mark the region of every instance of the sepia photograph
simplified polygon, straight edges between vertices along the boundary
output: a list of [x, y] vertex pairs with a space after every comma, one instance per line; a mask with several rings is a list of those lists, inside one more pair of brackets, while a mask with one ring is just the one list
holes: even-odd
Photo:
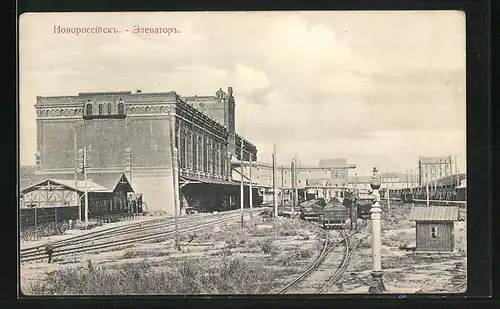
[[168, 295], [441, 294], [464, 293], [467, 289], [466, 18], [462, 11], [206, 11], [190, 12], [23, 13], [19, 20], [19, 174], [18, 178], [19, 292], [24, 296]]

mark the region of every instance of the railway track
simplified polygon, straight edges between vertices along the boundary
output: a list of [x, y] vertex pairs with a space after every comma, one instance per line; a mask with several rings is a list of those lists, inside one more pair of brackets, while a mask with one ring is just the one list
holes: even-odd
[[460, 290], [464, 287], [466, 286], [466, 282], [463, 283], [458, 285], [452, 288], [449, 292], [452, 293], [458, 292]]
[[[54, 252], [52, 257], [61, 256], [85, 252], [90, 252], [117, 247], [125, 246], [139, 242], [172, 236], [176, 233], [173, 220], [161, 219], [156, 219], [127, 226], [117, 227], [81, 235], [54, 243]], [[193, 219], [200, 219], [199, 215], [197, 218], [190, 217], [178, 222], [179, 226], [178, 230], [180, 234], [191, 232], [213, 225], [229, 222], [240, 217], [239, 209], [238, 211], [230, 211], [204, 217], [201, 222], [193, 224]], [[45, 246], [36, 246], [21, 251], [21, 263], [40, 260], [47, 258], [47, 254], [44, 251]], [[136, 235], [149, 231], [151, 233], [144, 235]], [[168, 229], [162, 231], [158, 231], [158, 229]]]
[[[367, 223], [363, 223], [359, 228], [350, 234], [343, 231], [340, 232], [342, 239], [338, 241], [333, 242], [328, 232], [322, 251], [310, 267], [282, 289], [277, 292], [277, 294], [282, 294], [296, 290], [305, 290], [299, 287], [301, 285], [310, 289], [312, 286], [315, 290], [315, 293], [322, 293], [340, 278], [347, 268], [352, 257], [356, 249], [369, 234], [358, 240], [352, 247], [349, 240], [363, 230]], [[337, 261], [335, 258], [331, 261], [325, 262], [326, 258], [336, 249], [340, 249], [335, 256], [342, 255], [342, 259], [339, 266]], [[325, 282], [318, 288], [314, 288], [314, 286], [318, 280]], [[336, 269], [333, 275], [328, 274], [332, 268]], [[339, 247], [344, 242], [344, 250]], [[321, 265], [323, 269], [319, 269]]]

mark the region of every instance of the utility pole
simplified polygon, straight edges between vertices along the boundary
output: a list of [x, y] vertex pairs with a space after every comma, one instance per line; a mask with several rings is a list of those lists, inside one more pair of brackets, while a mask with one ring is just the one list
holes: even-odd
[[354, 174], [355, 178], [355, 188], [354, 188], [355, 190], [355, 194], [357, 194], [357, 184], [358, 180], [357, 177], [357, 173]]
[[[79, 159], [81, 158], [78, 153], [77, 146], [76, 131], [74, 131], [74, 164], [75, 168], [74, 179], [74, 187], [77, 188], [78, 188], [78, 175], [80, 168]], [[78, 219], [81, 223], [82, 220], [81, 213], [81, 203], [80, 201], [78, 202], [79, 212]]]
[[282, 164], [281, 169], [281, 194], [282, 208], [286, 207], [285, 206], [285, 202], [284, 185], [284, 167]]
[[297, 202], [297, 206], [299, 206], [299, 189], [297, 188], [298, 184], [298, 182], [297, 178], [299, 178], [298, 166], [297, 159], [297, 155], [295, 155], [293, 162], [293, 168], [294, 172], [293, 176], [294, 186], [294, 199], [296, 204]]
[[177, 147], [174, 147], [173, 152], [173, 164], [174, 186], [174, 210], [175, 218], [174, 216], [175, 224], [175, 245], [176, 249], [180, 250], [180, 239], [178, 223], [179, 212], [180, 208], [179, 206], [180, 198], [178, 195], [177, 190], [179, 187], [177, 178], [178, 176], [178, 151]]
[[430, 203], [429, 198], [429, 182], [427, 179], [426, 186], [426, 197], [427, 205], [428, 207]]
[[292, 213], [294, 212], [295, 206], [294, 189], [294, 168], [294, 163], [293, 158], [291, 162], [291, 167], [290, 171], [291, 171], [290, 175], [291, 179], [291, 188], [289, 192], [290, 192], [290, 197]]
[[241, 172], [240, 189], [240, 193], [241, 221], [241, 227], [243, 230], [244, 224], [244, 194], [243, 175], [244, 175], [243, 170], [243, 148], [244, 146], [243, 139], [241, 139], [240, 150], [240, 162]]
[[386, 174], [385, 172], [387, 179], [386, 183], [387, 193], [387, 199], [388, 209], [389, 213], [391, 211], [390, 200], [389, 182], [387, 175], [387, 168], [386, 170]]
[[84, 174], [85, 196], [85, 224], [86, 230], [88, 227], [88, 193], [87, 174], [87, 166], [88, 168], [87, 161], [87, 148], [85, 145], [83, 152], [83, 168]]
[[126, 171], [128, 171], [129, 177], [129, 181], [131, 185], [132, 183], [132, 161], [131, 148], [127, 148], [125, 149], [126, 155]]
[[177, 142], [180, 143], [180, 138], [175, 133], [175, 125], [176, 123], [175, 114], [171, 116], [169, 129], [170, 141], [170, 147], [172, 160], [171, 161], [173, 174], [173, 178], [172, 185], [173, 183], [174, 203], [174, 215], [175, 237], [175, 248], [180, 251], [180, 238], [178, 226], [179, 205], [180, 203], [179, 192], [178, 175], [179, 165], [178, 163], [179, 159], [178, 150], [176, 146], [176, 136], [177, 138]]
[[272, 166], [273, 174], [272, 178], [273, 192], [273, 201], [274, 217], [277, 218], [278, 216], [277, 199], [276, 173], [276, 146], [274, 143], [274, 147], [272, 159]]
[[249, 163], [250, 161], [249, 174], [249, 178], [250, 182], [249, 189], [249, 194], [250, 212], [250, 216], [251, 220], [253, 217], [252, 213], [253, 209], [253, 194], [252, 175], [252, 168], [253, 156], [250, 152], [250, 158]]

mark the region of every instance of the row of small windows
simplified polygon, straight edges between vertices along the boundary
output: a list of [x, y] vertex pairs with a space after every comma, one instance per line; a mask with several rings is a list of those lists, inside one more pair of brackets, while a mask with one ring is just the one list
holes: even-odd
[[[89, 116], [93, 115], [93, 108], [92, 104], [88, 103], [86, 107], [86, 115]], [[123, 115], [124, 113], [124, 104], [122, 103], [118, 103], [118, 115]], [[98, 107], [98, 115], [104, 115], [103, 110], [104, 107], [103, 104], [99, 104]], [[111, 103], [108, 103], [107, 106], [107, 115], [111, 115], [112, 108]]]

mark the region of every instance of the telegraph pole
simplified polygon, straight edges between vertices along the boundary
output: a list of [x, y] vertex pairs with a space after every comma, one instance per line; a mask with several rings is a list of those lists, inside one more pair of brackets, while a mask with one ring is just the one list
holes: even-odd
[[[80, 169], [79, 162], [80, 158], [78, 153], [77, 146], [76, 132], [74, 130], [74, 164], [75, 168], [74, 179], [74, 184], [75, 188], [78, 188], [78, 174]], [[82, 219], [81, 214], [81, 202], [78, 203], [79, 209], [79, 214], [78, 219], [81, 223]]]
[[274, 144], [272, 160], [272, 166], [273, 174], [272, 178], [273, 190], [273, 201], [274, 217], [276, 218], [278, 217], [277, 198], [277, 194], [276, 189], [277, 191], [276, 180], [276, 145]]
[[282, 164], [281, 169], [281, 192], [282, 208], [286, 207], [285, 206], [285, 202], [284, 187], [284, 167]]
[[172, 164], [173, 178], [172, 185], [173, 183], [174, 203], [175, 239], [175, 248], [180, 251], [180, 238], [178, 226], [178, 215], [180, 199], [179, 200], [178, 169], [178, 159], [179, 159], [177, 146], [176, 148], [175, 143], [175, 136], [174, 132], [175, 128], [175, 115], [172, 115], [170, 123], [170, 146], [172, 158]]
[[426, 186], [426, 197], [427, 205], [428, 207], [430, 203], [429, 198], [429, 182], [427, 179]]
[[294, 196], [295, 204], [296, 202], [298, 207], [299, 205], [299, 189], [297, 188], [298, 184], [297, 177], [298, 179], [299, 174], [297, 166], [298, 166], [297, 160], [297, 156], [296, 154], [293, 160], [293, 173], [294, 191]]
[[88, 227], [88, 193], [87, 174], [87, 166], [88, 168], [87, 161], [87, 148], [85, 145], [83, 152], [83, 168], [84, 174], [85, 196], [85, 225], [87, 229]]
[[294, 189], [294, 177], [295, 179], [294, 173], [295, 175], [294, 168], [294, 163], [293, 158], [291, 162], [291, 167], [290, 171], [291, 171], [290, 175], [291, 179], [291, 188], [289, 192], [290, 192], [290, 197], [292, 213], [294, 212], [295, 206]]
[[244, 194], [243, 175], [244, 175], [243, 170], [243, 148], [244, 146], [243, 139], [241, 139], [240, 152], [240, 162], [241, 172], [240, 189], [240, 193], [241, 221], [241, 227], [243, 230], [244, 224]]
[[387, 175], [387, 168], [386, 171], [386, 175], [387, 179], [386, 183], [387, 193], [387, 198], [388, 210], [390, 213], [391, 208], [390, 203], [390, 196], [389, 185], [389, 181]]
[[252, 214], [253, 208], [253, 194], [252, 175], [252, 166], [253, 156], [251, 152], [250, 154], [250, 158], [249, 163], [250, 161], [249, 174], [249, 178], [250, 182], [249, 189], [249, 195], [250, 213], [250, 217], [252, 220], [253, 216]]
[[180, 200], [177, 189], [179, 188], [177, 177], [178, 177], [178, 151], [177, 147], [174, 147], [173, 152], [173, 161], [174, 189], [174, 208], [175, 218], [174, 216], [175, 224], [175, 245], [178, 250], [180, 250], [180, 237], [179, 233], [178, 220], [180, 209], [179, 204]]

